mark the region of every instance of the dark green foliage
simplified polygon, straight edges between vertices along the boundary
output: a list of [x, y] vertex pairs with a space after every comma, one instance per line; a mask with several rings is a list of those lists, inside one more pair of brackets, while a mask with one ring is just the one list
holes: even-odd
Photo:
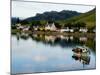
[[32, 21], [32, 26], [37, 26], [41, 25], [41, 22], [39, 21]]
[[59, 29], [61, 29], [61, 27], [62, 27], [59, 23], [55, 22], [55, 26]]
[[30, 23], [26, 20], [24, 20], [20, 22], [21, 24], [22, 25], [26, 25]]
[[73, 27], [73, 24], [69, 22], [65, 24], [64, 27], [69, 27], [69, 28]]
[[86, 27], [86, 23], [84, 22], [78, 22], [74, 24], [74, 27], [80, 28], [81, 27]]
[[11, 25], [11, 29], [16, 29], [16, 26], [14, 24], [12, 27]]

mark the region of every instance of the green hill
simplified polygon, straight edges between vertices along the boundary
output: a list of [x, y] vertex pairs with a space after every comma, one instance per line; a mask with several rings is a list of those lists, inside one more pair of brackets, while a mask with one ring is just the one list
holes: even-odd
[[60, 23], [66, 23], [71, 22], [72, 23], [81, 22], [85, 22], [87, 27], [89, 28], [94, 27], [95, 27], [96, 22], [95, 24], [96, 20], [96, 9], [94, 9], [90, 11], [79, 15], [80, 16], [75, 16], [70, 18], [66, 20], [60, 21]]
[[48, 21], [52, 20], [55, 21], [60, 20], [64, 20], [72, 17], [77, 15], [77, 16], [81, 14], [82, 13], [77, 12], [77, 11], [63, 10], [59, 12], [57, 11], [47, 11], [43, 13], [38, 13], [34, 16], [24, 19], [25, 20], [30, 21], [28, 22], [35, 21], [42, 21], [43, 20]]

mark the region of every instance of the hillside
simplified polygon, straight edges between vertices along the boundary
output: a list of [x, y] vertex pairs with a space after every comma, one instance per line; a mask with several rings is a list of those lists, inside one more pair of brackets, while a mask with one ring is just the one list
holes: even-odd
[[74, 23], [79, 22], [85, 22], [88, 28], [94, 27], [95, 26], [96, 16], [96, 9], [94, 9], [90, 11], [79, 15], [80, 16], [75, 16], [70, 18], [66, 20], [60, 21], [61, 23], [74, 22]]
[[74, 26], [76, 24], [74, 23], [80, 22], [84, 22], [85, 23], [87, 27], [91, 29], [91, 28], [95, 28], [96, 24], [95, 26], [96, 22], [95, 24], [96, 20], [96, 9], [94, 9], [90, 11], [85, 13], [79, 13], [75, 11], [71, 11], [65, 10], [59, 12], [55, 11], [45, 12], [41, 14], [37, 14], [36, 16], [24, 19], [25, 20], [21, 20], [18, 18], [12, 18], [12, 24], [15, 24], [22, 21], [25, 22], [23, 21], [28, 21], [29, 24], [33, 24], [37, 22], [35, 21], [40, 21], [38, 25], [44, 25], [46, 22], [52, 20], [50, 21], [54, 20], [53, 21], [58, 23], [62, 26], [68, 23], [73, 23]]
[[37, 21], [43, 20], [47, 20], [45, 21], [51, 20], [55, 21], [60, 20], [64, 20], [70, 18], [74, 16], [80, 15], [81, 13], [74, 11], [64, 10], [59, 12], [55, 11], [45, 12], [41, 14], [39, 13], [36, 14], [36, 16], [25, 19], [26, 20], [30, 22], [34, 20], [36, 21], [39, 20]]

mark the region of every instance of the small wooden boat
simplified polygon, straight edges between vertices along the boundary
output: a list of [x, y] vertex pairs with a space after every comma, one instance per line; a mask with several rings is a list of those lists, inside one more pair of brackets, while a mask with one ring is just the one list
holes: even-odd
[[74, 53], [89, 53], [90, 55], [90, 50], [88, 48], [84, 47], [77, 47], [72, 50]]

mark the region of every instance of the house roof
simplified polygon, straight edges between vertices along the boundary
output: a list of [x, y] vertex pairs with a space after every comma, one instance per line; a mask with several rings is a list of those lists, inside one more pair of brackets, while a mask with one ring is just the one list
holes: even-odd
[[55, 25], [53, 21], [53, 23], [49, 23], [47, 22], [46, 26], [50, 25], [49, 26]]

